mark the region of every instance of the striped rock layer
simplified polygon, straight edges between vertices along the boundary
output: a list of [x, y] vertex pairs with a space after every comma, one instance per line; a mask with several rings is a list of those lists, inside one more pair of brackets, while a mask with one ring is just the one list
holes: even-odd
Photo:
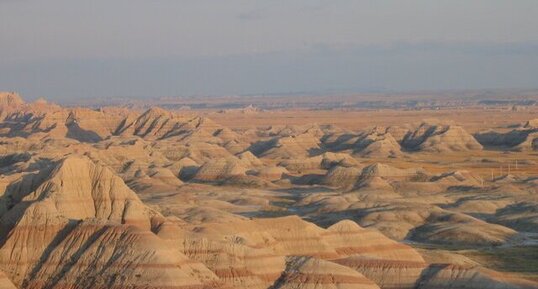
[[126, 184], [107, 167], [94, 163], [89, 158], [71, 156], [52, 164], [35, 175], [26, 175], [14, 181], [3, 194], [10, 200], [0, 212], [0, 273], [0, 288], [58, 288], [62, 289], [95, 288], [167, 288], [171, 289], [220, 288], [454, 288], [459, 284], [469, 284], [476, 288], [532, 288], [532, 284], [507, 278], [501, 274], [476, 268], [462, 268], [427, 264], [419, 253], [410, 247], [389, 239], [377, 231], [365, 229], [350, 221], [342, 221], [324, 229], [295, 216], [269, 219], [217, 218], [196, 224], [164, 217], [158, 212], [146, 206]]

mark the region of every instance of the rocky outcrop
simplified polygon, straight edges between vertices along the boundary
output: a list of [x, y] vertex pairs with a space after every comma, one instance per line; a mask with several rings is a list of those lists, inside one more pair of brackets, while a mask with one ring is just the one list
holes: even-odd
[[347, 267], [331, 262], [310, 257], [291, 257], [287, 259], [286, 269], [282, 275], [271, 288], [280, 288], [284, 289], [289, 288], [305, 289], [324, 288], [347, 289], [355, 288], [376, 289], [380, 288], [375, 283], [356, 271]]
[[460, 126], [449, 124], [433, 124], [424, 122], [418, 126], [415, 130], [408, 133], [404, 138], [401, 143], [404, 148], [411, 151], [444, 152], [451, 152], [475, 150], [481, 150], [482, 146], [473, 136], [468, 133]]
[[241, 161], [236, 158], [223, 158], [207, 162], [200, 167], [194, 176], [194, 179], [200, 181], [214, 181], [225, 180], [233, 177], [246, 176], [246, 168], [242, 165]]
[[[156, 108], [141, 113], [124, 108], [64, 108], [42, 101], [24, 103], [9, 95], [0, 104], [3, 120], [0, 124], [0, 288], [134, 288], [224, 288], [460, 288], [534, 288], [535, 284], [479, 267], [482, 260], [458, 259], [457, 254], [441, 250], [418, 250], [401, 240], [441, 245], [490, 247], [494, 245], [528, 244], [536, 228], [536, 178], [520, 171], [489, 180], [489, 167], [498, 165], [491, 155], [507, 161], [517, 159], [526, 173], [534, 173], [532, 154], [521, 152], [506, 154], [483, 152], [469, 158], [469, 150], [475, 149], [472, 138], [456, 125], [433, 122], [410, 130], [403, 127], [375, 128], [360, 132], [346, 131], [331, 126], [295, 125], [233, 130], [219, 125], [204, 117], [183, 115]], [[536, 127], [530, 123], [516, 127], [523, 137], [509, 149], [527, 150]], [[413, 167], [418, 158], [426, 170]], [[452, 152], [446, 160], [440, 152]], [[454, 170], [455, 165], [466, 167]]]
[[443, 264], [434, 264], [424, 271], [422, 276], [418, 283], [416, 288], [423, 289], [447, 289], [466, 288], [475, 289], [488, 288], [511, 289], [527, 289], [536, 288], [536, 283], [514, 278], [489, 270], [474, 267]]
[[24, 102], [20, 95], [14, 92], [0, 92], [0, 107], [5, 107], [9, 106], [14, 107], [24, 104]]
[[519, 151], [533, 151], [538, 150], [538, 127], [534, 127], [531, 123], [521, 128], [514, 129], [508, 132], [499, 132], [490, 130], [477, 133], [475, 136], [478, 141], [485, 146], [493, 147], [497, 147]]
[[427, 223], [414, 229], [409, 238], [418, 241], [427, 241], [433, 243], [452, 244], [473, 246], [488, 245], [500, 245], [504, 244], [517, 235], [516, 231], [500, 225], [488, 223], [484, 221], [468, 216], [461, 214], [453, 214], [443, 212], [431, 214]]
[[194, 264], [175, 249], [159, 239], [152, 231], [164, 223], [164, 218], [158, 213], [146, 207], [132, 191], [116, 176], [107, 168], [95, 164], [86, 158], [68, 157], [57, 164], [50, 172], [50, 176], [44, 180], [7, 211], [0, 219], [0, 267], [17, 285], [27, 288], [107, 288], [118, 286], [128, 286], [132, 288], [200, 288], [210, 283], [216, 283], [217, 277], [203, 266]]
[[334, 166], [336, 167], [331, 168], [323, 178], [322, 183], [331, 186], [344, 187], [342, 188], [350, 187], [354, 186], [357, 182], [361, 176], [362, 170], [358, 168], [354, 167]]
[[399, 144], [396, 140], [386, 129], [380, 128], [375, 128], [359, 136], [359, 138], [353, 146], [354, 152], [362, 156], [373, 157], [382, 157], [384, 158], [389, 157], [393, 158], [396, 157], [401, 156], [402, 152]]
[[320, 139], [312, 132], [306, 132], [298, 135], [282, 136], [276, 137], [268, 141], [262, 141], [251, 146], [250, 150], [255, 154], [260, 157], [279, 159], [305, 158], [320, 150]]

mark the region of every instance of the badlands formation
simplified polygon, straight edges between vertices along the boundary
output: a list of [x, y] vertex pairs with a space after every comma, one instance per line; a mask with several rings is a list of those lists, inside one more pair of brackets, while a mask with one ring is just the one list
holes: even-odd
[[[381, 126], [372, 117], [369, 128], [351, 129], [330, 123], [246, 126], [242, 123], [272, 115], [250, 106], [243, 110], [225, 112], [168, 111], [157, 107], [142, 111], [116, 107], [94, 109], [62, 107], [42, 100], [27, 104], [15, 93], [1, 93], [0, 98], [0, 289], [27, 288], [250, 288], [350, 288], [415, 288], [419, 289], [456, 288], [537, 288], [538, 212], [538, 121], [531, 119], [505, 127], [493, 126], [471, 131], [465, 130], [466, 123], [447, 120], [425, 120]], [[239, 126], [218, 124], [235, 117], [243, 120]], [[507, 253], [519, 267], [504, 267]]]

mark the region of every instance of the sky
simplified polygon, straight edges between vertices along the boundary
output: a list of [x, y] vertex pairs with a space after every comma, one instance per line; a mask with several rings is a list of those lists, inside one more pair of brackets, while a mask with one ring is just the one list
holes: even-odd
[[141, 97], [212, 95], [231, 95], [429, 90], [496, 88], [538, 88], [538, 1], [532, 0], [231, 0], [0, 0], [0, 90], [20, 92], [25, 98], [67, 99], [122, 96]]

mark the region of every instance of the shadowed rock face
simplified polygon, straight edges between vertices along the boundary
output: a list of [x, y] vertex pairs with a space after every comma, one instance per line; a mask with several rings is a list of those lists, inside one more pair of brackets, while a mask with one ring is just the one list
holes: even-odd
[[180, 115], [156, 108], [141, 112], [118, 108], [98, 109], [64, 108], [41, 101], [29, 104], [12, 94], [0, 95], [0, 215], [0, 289], [27, 288], [146, 288], [343, 288], [536, 288], [536, 284], [483, 268], [474, 262], [461, 262], [457, 257], [426, 259], [410, 245], [397, 241], [405, 239], [433, 244], [492, 245], [510, 245], [510, 240], [520, 238], [519, 229], [534, 231], [536, 202], [532, 193], [536, 179], [510, 175], [487, 181], [468, 170], [440, 169], [435, 162], [424, 162], [426, 170], [411, 162], [423, 153], [481, 151], [460, 127], [424, 124], [413, 130], [375, 128], [357, 133], [319, 125], [270, 127], [246, 131], [232, 130], [203, 117]]
[[529, 122], [524, 126], [504, 133], [493, 131], [480, 132], [475, 135], [477, 140], [482, 144], [486, 146], [494, 147], [507, 148], [516, 151], [534, 151], [538, 150], [538, 126], [534, 125], [534, 122]]

